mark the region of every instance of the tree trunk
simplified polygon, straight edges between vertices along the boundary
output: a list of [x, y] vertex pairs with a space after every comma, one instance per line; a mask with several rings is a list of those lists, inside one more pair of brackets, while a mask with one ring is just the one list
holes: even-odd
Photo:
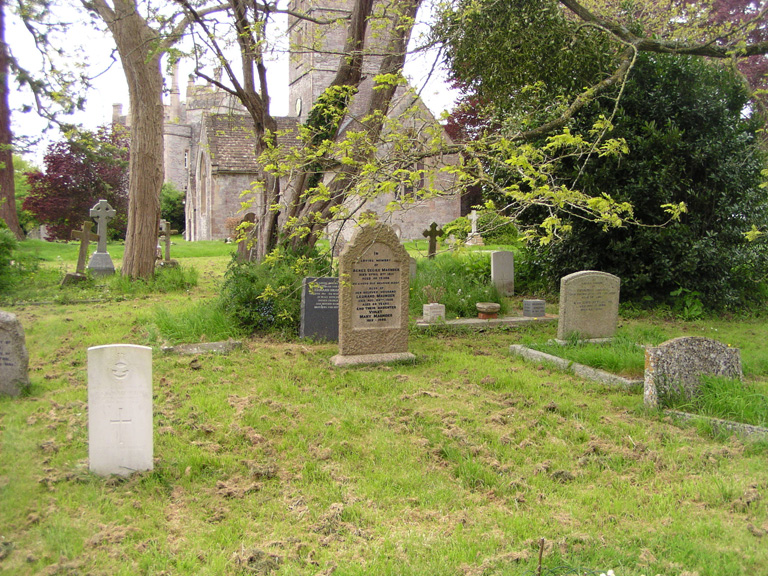
[[114, 0], [114, 10], [100, 0], [91, 4], [98, 12], [109, 28], [115, 41], [128, 85], [131, 119], [131, 138], [128, 222], [122, 274], [134, 278], [147, 278], [153, 274], [154, 269], [160, 211], [159, 197], [164, 177], [163, 154], [163, 130], [164, 110], [162, 100], [162, 77], [160, 66], [162, 51], [158, 49], [158, 35], [137, 12], [135, 4], [129, 0]]
[[9, 228], [19, 240], [24, 239], [24, 234], [20, 226], [16, 210], [11, 121], [10, 109], [8, 101], [9, 97], [9, 58], [8, 47], [5, 40], [5, 0], [0, 0], [0, 216], [5, 222]]

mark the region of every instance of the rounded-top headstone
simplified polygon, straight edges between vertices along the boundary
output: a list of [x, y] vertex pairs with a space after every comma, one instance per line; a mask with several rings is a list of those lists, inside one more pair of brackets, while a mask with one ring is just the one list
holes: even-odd
[[617, 327], [620, 290], [620, 278], [608, 273], [597, 271], [580, 271], [561, 278], [558, 333], [558, 340], [566, 340], [575, 334], [581, 339], [596, 339], [613, 338]]
[[21, 323], [14, 314], [4, 311], [0, 311], [0, 395], [17, 396], [29, 386], [28, 366], [29, 358], [25, 340], [25, 334]]

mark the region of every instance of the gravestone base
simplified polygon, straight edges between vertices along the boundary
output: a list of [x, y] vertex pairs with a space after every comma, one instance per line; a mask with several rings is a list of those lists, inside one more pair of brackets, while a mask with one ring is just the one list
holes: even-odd
[[356, 355], [336, 355], [331, 358], [331, 363], [335, 366], [339, 367], [372, 364], [382, 364], [406, 361], [414, 361], [416, 357], [414, 354], [407, 352], [394, 352], [392, 353]]
[[102, 276], [113, 275], [115, 272], [115, 268], [110, 256], [109, 253], [103, 252], [94, 252], [91, 257], [88, 264], [88, 270], [95, 276]]
[[[578, 341], [580, 343], [593, 343], [595, 344], [610, 343], [614, 341], [614, 338], [597, 338], [585, 339], [579, 338]], [[563, 346], [570, 344], [573, 340], [554, 339], [549, 342], [553, 342]]]
[[67, 273], [62, 280], [61, 285], [62, 287], [65, 286], [73, 285], [81, 283], [87, 280], [87, 276], [83, 274], [75, 273]]
[[484, 246], [484, 241], [481, 235], [474, 235], [470, 234], [467, 238], [465, 245], [470, 246]]
[[486, 320], [497, 319], [498, 317], [498, 313], [489, 313], [479, 312], [478, 314], [478, 318], [481, 319]]
[[164, 268], [174, 268], [179, 266], [179, 262], [176, 260], [173, 259], [169, 260], [162, 260], [158, 261], [156, 265], [159, 267]]

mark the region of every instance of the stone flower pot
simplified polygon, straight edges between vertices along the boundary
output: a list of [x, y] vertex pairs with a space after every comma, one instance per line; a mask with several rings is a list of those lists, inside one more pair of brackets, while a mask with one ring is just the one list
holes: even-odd
[[500, 309], [500, 304], [491, 302], [479, 302], [475, 305], [478, 311], [478, 318], [483, 319], [494, 319], [498, 317], [498, 313]]

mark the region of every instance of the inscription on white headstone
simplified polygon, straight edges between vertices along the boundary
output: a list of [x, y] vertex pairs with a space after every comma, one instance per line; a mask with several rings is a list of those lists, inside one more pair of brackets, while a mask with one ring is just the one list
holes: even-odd
[[133, 345], [108, 345], [88, 348], [89, 459], [91, 472], [101, 475], [128, 475], [137, 471], [153, 469], [152, 360], [152, 351], [149, 347]]

